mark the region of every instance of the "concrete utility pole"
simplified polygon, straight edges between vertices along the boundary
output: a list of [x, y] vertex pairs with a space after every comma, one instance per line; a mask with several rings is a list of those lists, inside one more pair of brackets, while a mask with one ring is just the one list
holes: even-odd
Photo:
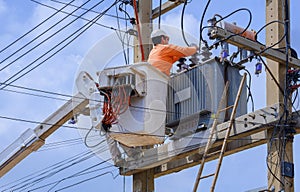
[[[143, 57], [144, 57], [144, 61], [146, 61], [152, 47], [152, 43], [150, 41], [150, 35], [152, 31], [152, 0], [138, 0], [140, 1], [132, 0], [136, 2], [133, 2], [137, 8], [136, 14], [136, 19], [138, 18], [137, 24], [136, 29], [137, 30], [139, 34], [137, 38], [135, 38], [134, 59], [134, 63], [143, 61]], [[150, 169], [145, 171], [134, 174], [133, 175], [133, 192], [154, 192], [154, 169]], [[142, 46], [142, 50], [141, 48], [140, 46]], [[143, 51], [143, 53], [140, 52]]]
[[[282, 136], [282, 132], [286, 132], [286, 127], [279, 126], [272, 129], [268, 130], [268, 163], [269, 170], [268, 175], [268, 189], [277, 192], [281, 191], [290, 192], [294, 192], [293, 163], [293, 135], [289, 135], [289, 134]], [[289, 14], [289, 0], [266, 0], [266, 23], [274, 21], [288, 22]], [[271, 25], [266, 28], [266, 45], [271, 46], [279, 42], [284, 35], [289, 39], [289, 27], [288, 23], [283, 24], [278, 22]], [[278, 102], [288, 104], [288, 100], [284, 100], [284, 95], [275, 82], [270, 73], [267, 73], [266, 85], [267, 91], [267, 104], [268, 106]], [[284, 90], [286, 86], [285, 81], [286, 68], [285, 63], [279, 63], [273, 60], [267, 59], [267, 63], [271, 71], [280, 85], [281, 89]], [[278, 114], [284, 114], [282, 121], [278, 124], [284, 125], [287, 111], [291, 112], [286, 104], [287, 109], [282, 109]], [[285, 43], [289, 41], [282, 41], [273, 48], [279, 48], [289, 46]]]

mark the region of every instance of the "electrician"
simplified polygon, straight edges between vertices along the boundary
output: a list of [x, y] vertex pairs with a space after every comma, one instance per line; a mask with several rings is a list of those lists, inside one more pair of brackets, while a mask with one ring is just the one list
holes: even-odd
[[154, 30], [151, 34], [151, 38], [154, 45], [154, 46], [149, 55], [148, 62], [162, 72], [169, 76], [170, 74], [170, 70], [172, 67], [173, 63], [174, 63], [180, 59], [180, 58], [190, 56], [196, 53], [198, 48], [197, 46], [185, 47], [178, 46], [171, 44], [169, 44], [169, 37], [163, 30], [157, 29], [159, 30]]

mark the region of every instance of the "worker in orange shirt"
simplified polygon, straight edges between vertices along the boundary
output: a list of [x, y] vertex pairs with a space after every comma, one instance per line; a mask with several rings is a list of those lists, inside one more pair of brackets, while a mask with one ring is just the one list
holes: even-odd
[[180, 59], [180, 58], [190, 56], [196, 53], [198, 48], [197, 46], [185, 47], [178, 46], [171, 44], [169, 44], [169, 37], [163, 30], [157, 29], [159, 30], [154, 30], [151, 34], [151, 38], [154, 45], [154, 46], [149, 55], [148, 60], [149, 63], [158, 69], [162, 72], [169, 76], [170, 74], [170, 70], [172, 67], [173, 63], [174, 63]]

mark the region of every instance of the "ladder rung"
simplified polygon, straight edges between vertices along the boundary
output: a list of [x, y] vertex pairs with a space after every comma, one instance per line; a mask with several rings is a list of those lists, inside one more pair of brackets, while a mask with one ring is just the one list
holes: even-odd
[[217, 131], [219, 132], [222, 132], [228, 130], [229, 127], [224, 128]]
[[224, 128], [219, 130], [215, 130], [214, 132], [211, 133], [213, 134], [222, 132], [228, 130], [229, 127]]
[[206, 155], [206, 159], [207, 158], [220, 153], [222, 151], [220, 150], [213, 152]]
[[215, 173], [211, 173], [213, 174], [206, 175], [202, 177], [200, 177], [200, 179], [204, 179], [215, 175]]
[[231, 105], [227, 107], [220, 110], [218, 111], [220, 112], [225, 111], [231, 108], [233, 108], [233, 105]]

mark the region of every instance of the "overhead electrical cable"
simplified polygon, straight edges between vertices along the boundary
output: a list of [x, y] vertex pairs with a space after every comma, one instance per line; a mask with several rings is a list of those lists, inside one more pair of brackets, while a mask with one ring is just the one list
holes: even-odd
[[[79, 172], [76, 174], [69, 176], [63, 178], [56, 181], [45, 184], [32, 189], [28, 190], [28, 192], [36, 191], [36, 190], [44, 188], [51, 185], [55, 185], [53, 186], [49, 189], [47, 190], [49, 191], [53, 189], [55, 187], [60, 183], [63, 181], [65, 181], [69, 179], [71, 179], [75, 177], [78, 177], [84, 175], [90, 174], [92, 173], [101, 171], [108, 168], [114, 167], [116, 169], [113, 165], [109, 165], [111, 166], [108, 166], [101, 168], [91, 171], [84, 173], [79, 173]], [[102, 163], [106, 162], [104, 161], [100, 162]]]
[[[119, 30], [111, 26], [104, 25], [100, 23], [96, 22], [95, 21], [95, 25], [96, 25], [109, 29], [116, 31], [117, 31], [121, 32], [126, 33], [126, 31]], [[80, 16], [75, 14], [72, 14], [68, 12], [64, 11], [59, 11], [62, 13], [66, 14], [70, 14], [71, 16], [79, 18], [86, 21], [91, 22], [91, 20]], [[57, 10], [58, 12], [58, 9], [52, 6], [39, 2], [35, 0], [30, 0], [32, 1], [43, 6], [50, 8], [54, 10]]]
[[[117, 16], [105, 13], [104, 15], [107, 16], [119, 19], [126, 20], [130, 20], [130, 18], [128, 18], [124, 17], [124, 18]], [[61, 1], [55, 0], [51, 0], [51, 1], [62, 4], [66, 4], [66, 3]], [[89, 12], [96, 13], [96, 14], [100, 14], [102, 13], [93, 10], [89, 10]], [[77, 8], [79, 6], [72, 4], [69, 5]], [[83, 8], [79, 8], [83, 10], [87, 10], [89, 9]]]
[[188, 42], [187, 41], [184, 30], [184, 14], [187, 3], [187, 0], [185, 0], [183, 6], [181, 16], [181, 30], [182, 36], [184, 41], [187, 46], [190, 46]]
[[16, 188], [13, 189], [16, 190], [22, 190], [28, 187], [28, 186], [32, 186], [45, 180], [57, 174], [58, 173], [63, 171], [69, 168], [74, 167], [74, 166], [83, 162], [95, 156], [93, 155], [95, 154], [90, 154], [85, 156], [84, 156], [70, 162], [65, 163], [63, 166], [61, 165], [57, 167], [54, 169], [48, 171], [48, 172], [41, 175], [37, 177], [36, 177], [31, 181], [27, 183], [22, 183], [22, 185]]
[[[41, 56], [18, 72], [16, 73], [4, 82], [10, 84], [16, 81], [35, 69], [44, 63], [55, 55], [66, 47], [75, 40], [81, 35], [88, 29], [98, 20], [102, 17], [103, 14], [100, 15], [95, 17], [92, 21], [87, 23], [74, 32], [61, 42], [53, 47]], [[68, 42], [52, 54], [35, 66], [29, 70], [13, 80], [8, 83], [8, 81], [12, 79], [23, 71], [30, 66], [43, 57], [59, 46], [77, 33], [78, 33], [79, 31], [79, 33]], [[110, 9], [113, 5], [119, 1], [116, 1], [108, 8], [102, 13], [104, 13]], [[92, 7], [91, 9], [95, 7], [104, 1], [105, 0], [102, 0]], [[1, 87], [0, 90], [8, 86], [6, 85], [5, 85]]]
[[[129, 63], [129, 57], [128, 59], [127, 61], [127, 57], [126, 55], [124, 42], [122, 36], [122, 35], [120, 32], [119, 34], [117, 30], [116, 33], [121, 42], [123, 55], [124, 56], [125, 64], [128, 65]], [[118, 15], [118, 11], [121, 9], [116, 6], [118, 5], [115, 5], [116, 10], [115, 10], [116, 12], [117, 17]], [[117, 24], [119, 31], [120, 29], [120, 22], [118, 18], [117, 19]]]
[[61, 11], [67, 7], [73, 2], [76, 0], [73, 0], [71, 1], [61, 8], [57, 10], [58, 11], [54, 13], [40, 23], [24, 34], [8, 45], [2, 49], [0, 50], [0, 54], [1, 53], [13, 45], [17, 42], [19, 41], [26, 36], [42, 25], [57, 14]]
[[[49, 183], [46, 184], [38, 187], [34, 189], [28, 190], [30, 191], [34, 191], [38, 189], [43, 188], [47, 186], [52, 185], [50, 189], [47, 190], [50, 191], [54, 188], [59, 184], [66, 180], [76, 177], [77, 177], [88, 174], [95, 172], [95, 170], [93, 171], [89, 171], [89, 170], [99, 166], [106, 162], [108, 162], [110, 159], [107, 160], [101, 161], [101, 162], [94, 165], [90, 166], [89, 167], [77, 172], [71, 175], [58, 180], [59, 181], [56, 181]], [[97, 169], [97, 171], [112, 167], [112, 165], [108, 166], [107, 166], [103, 168]]]
[[243, 33], [247, 31], [250, 26], [252, 22], [252, 14], [250, 10], [246, 8], [240, 8], [221, 18], [220, 20], [216, 21], [216, 23], [220, 22], [236, 13], [240, 11], [247, 11], [249, 14], [249, 20], [247, 26], [241, 31], [239, 33], [233, 34], [224, 39], [220, 40], [223, 41], [225, 41], [233, 37], [238, 35], [242, 35]]
[[41, 122], [37, 121], [22, 119], [21, 118], [9, 117], [0, 115], [0, 119], [3, 119], [16, 121], [29, 123], [36, 124], [46, 125], [55, 126], [53, 125], [61, 127], [66, 128], [76, 129], [89, 130], [89, 128], [79, 127], [69, 126], [62, 124], [54, 124]]
[[159, 3], [159, 10], [158, 23], [158, 29], [162, 28], [161, 27], [161, 22], [162, 8], [162, 0], [160, 0]]
[[[59, 149], [63, 147], [67, 147], [74, 146], [80, 144], [82, 144], [83, 140], [83, 138], [82, 137], [78, 138], [77, 138], [61, 141], [49, 143], [44, 144], [37, 152], [48, 151], [48, 150]], [[99, 135], [93, 135], [88, 138], [88, 141], [94, 141], [99, 140]]]
[[56, 190], [56, 192], [64, 190], [69, 188], [80, 184], [94, 179], [98, 178], [107, 174], [111, 174], [114, 179], [115, 177], [110, 170], [109, 172], [108, 172], [102, 173], [95, 176], [91, 177], [87, 179], [85, 179], [71, 185], [66, 186], [62, 188]]
[[[33, 39], [24, 45], [20, 48], [15, 51], [0, 62], [0, 64], [1, 64], [16, 54], [35, 41], [41, 37], [49, 31], [55, 27], [66, 19], [79, 9], [80, 8], [77, 8], [57, 22], [51, 26], [46, 30], [41, 33]], [[46, 42], [53, 37], [59, 33], [78, 19], [78, 17], [60, 29], [52, 34], [48, 37], [43, 40], [36, 45], [29, 49], [29, 50], [22, 54], [18, 57], [4, 66], [0, 70], [1, 71], [8, 67], [17, 61], [22, 58], [26, 55], [34, 50], [42, 44]], [[81, 5], [82, 6], [83, 6], [92, 0], [87, 0], [86, 2]]]
[[54, 164], [40, 170], [30, 174], [24, 177], [9, 183], [0, 187], [1, 188], [2, 188], [6, 187], [7, 188], [1, 191], [4, 192], [15, 188], [25, 184], [30, 183], [35, 179], [38, 177], [40, 177], [52, 170], [54, 170], [66, 165], [66, 164], [71, 163], [75, 161], [79, 158], [92, 154], [92, 152], [88, 150], [89, 151], [82, 152], [66, 159], [62, 161], [60, 161]]
[[200, 32], [199, 36], [200, 34], [199, 40], [200, 38], [199, 43], [199, 48], [201, 48], [201, 43], [204, 42], [204, 43], [207, 48], [209, 47], [207, 41], [205, 40], [204, 39], [202, 35], [203, 27], [203, 21], [209, 5], [211, 1], [212, 0], [208, 0], [205, 7], [201, 17], [200, 24]]
[[18, 91], [10, 89], [5, 88], [1, 90], [4, 91], [15, 93], [27, 95], [38, 97], [44, 98], [58, 100], [63, 101], [67, 101], [70, 99], [65, 99], [61, 98], [48, 96], [39, 94], [35, 94], [22, 91]]

